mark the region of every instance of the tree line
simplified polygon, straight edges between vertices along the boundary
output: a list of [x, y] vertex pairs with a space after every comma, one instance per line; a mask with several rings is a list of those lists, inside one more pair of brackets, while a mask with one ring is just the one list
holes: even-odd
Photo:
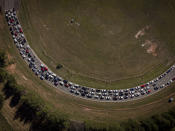
[[[129, 120], [118, 123], [114, 126], [97, 127], [94, 125], [88, 125], [85, 121], [81, 124], [72, 124], [76, 122], [74, 122], [70, 121], [66, 114], [61, 113], [58, 111], [52, 112], [52, 107], [51, 107], [44, 101], [34, 92], [26, 91], [25, 88], [17, 83], [15, 78], [11, 75], [7, 73], [7, 72], [4, 68], [6, 65], [6, 58], [5, 53], [0, 52], [0, 83], [4, 83], [3, 93], [5, 97], [5, 99], [11, 98], [10, 105], [12, 107], [16, 107], [17, 109], [16, 113], [15, 114], [15, 119], [19, 119], [25, 123], [31, 123], [31, 125], [30, 130], [37, 131], [60, 131], [64, 130], [73, 131], [83, 131], [81, 130], [88, 131], [169, 131], [175, 127], [175, 107], [174, 107], [170, 110], [161, 114], [158, 114], [146, 119], [138, 121], [138, 120], [129, 119]], [[2, 108], [3, 102], [4, 99], [2, 95], [0, 95], [0, 109]]]

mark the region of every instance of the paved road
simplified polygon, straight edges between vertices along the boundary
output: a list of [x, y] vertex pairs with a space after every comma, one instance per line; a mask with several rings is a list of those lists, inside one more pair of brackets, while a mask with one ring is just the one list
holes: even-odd
[[14, 43], [19, 51], [19, 52], [29, 67], [36, 75], [36, 76], [50, 85], [60, 90], [65, 93], [84, 99], [89, 100], [101, 102], [124, 102], [143, 98], [151, 95], [169, 86], [175, 79], [175, 65], [171, 66], [167, 71], [153, 80], [146, 83], [133, 88], [116, 90], [96, 89], [92, 88], [83, 86], [67, 81], [53, 73], [39, 58], [29, 45], [24, 34], [21, 26], [14, 10], [9, 10], [5, 12], [5, 15]]

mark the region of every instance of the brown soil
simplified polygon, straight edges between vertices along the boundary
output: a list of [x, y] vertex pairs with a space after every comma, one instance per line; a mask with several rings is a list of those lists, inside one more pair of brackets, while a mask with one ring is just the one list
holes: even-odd
[[151, 27], [147, 25], [147, 26], [138, 31], [136, 35], [135, 36], [136, 39], [138, 39], [143, 36], [144, 36], [146, 32], [146, 31]]
[[14, 74], [16, 69], [16, 64], [12, 64], [8, 66], [7, 69], [10, 73]]
[[[16, 68], [16, 64], [11, 64], [9, 65], [8, 65], [6, 69], [11, 73], [13, 73], [11, 74], [15, 73]], [[11, 63], [9, 62], [13, 60], [13, 58], [7, 51], [7, 55], [8, 63]]]
[[24, 75], [22, 76], [24, 80], [28, 80]]
[[144, 45], [147, 49], [147, 53], [154, 55], [152, 56], [157, 56], [157, 51], [156, 53], [158, 45], [156, 42], [149, 41], [151, 40], [146, 40], [144, 44]]

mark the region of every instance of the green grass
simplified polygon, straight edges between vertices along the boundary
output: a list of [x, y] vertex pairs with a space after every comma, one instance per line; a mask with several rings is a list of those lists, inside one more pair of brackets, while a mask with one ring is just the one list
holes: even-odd
[[11, 127], [1, 113], [0, 111], [0, 131], [12, 131], [12, 128]]
[[[138, 119], [143, 119], [155, 114], [159, 113], [164, 112], [173, 107], [175, 104], [174, 102], [170, 104], [168, 101], [169, 97], [175, 97], [175, 91], [174, 84], [170, 87], [167, 88], [160, 92], [146, 98], [129, 102], [121, 103], [103, 103], [84, 100], [72, 96], [64, 93], [48, 85], [44, 82], [39, 80], [32, 72], [28, 67], [19, 54], [18, 51], [13, 43], [7, 26], [3, 18], [1, 22], [0, 20], [0, 25], [4, 25], [0, 33], [0, 48], [8, 52], [9, 57], [14, 61], [16, 65], [15, 68], [10, 70], [16, 78], [19, 84], [23, 85], [26, 89], [38, 94], [46, 103], [53, 107], [53, 112], [56, 110], [63, 113], [68, 115], [71, 120], [82, 121], [90, 121], [94, 124], [107, 124], [114, 125], [118, 122], [125, 120], [129, 118]], [[162, 66], [163, 69], [167, 67]], [[5, 109], [3, 110], [8, 112]], [[158, 70], [155, 72], [159, 72]]]
[[[28, 0], [23, 0], [21, 5], [21, 10], [19, 13], [19, 17], [30, 45], [41, 59], [55, 72], [64, 78], [79, 84], [96, 88], [102, 88], [115, 89], [132, 87], [150, 80], [157, 76], [167, 69], [175, 60], [174, 58], [175, 52], [174, 40], [175, 32], [174, 34], [175, 25], [173, 1], [166, 2], [162, 0], [160, 1], [149, 1], [139, 0], [129, 1], [111, 0], [107, 1], [103, 0], [99, 1], [91, 0], [85, 1], [75, 0], [77, 1], [51, 0], [53, 1], [41, 0], [37, 1], [33, 0], [27, 1]], [[158, 45], [157, 54], [159, 55], [156, 57], [146, 53], [146, 49], [142, 48], [141, 45], [147, 39], [155, 41]], [[146, 25], [150, 25], [150, 29], [141, 40], [136, 40], [134, 37], [136, 33]], [[75, 24], [71, 25], [70, 21], [72, 17], [78, 22], [80, 23], [80, 27]], [[65, 65], [61, 70], [55, 70], [58, 63]]]
[[[71, 95], [65, 94], [57, 89], [54, 88], [39, 80], [31, 71], [27, 66], [20, 56], [16, 48], [12, 43], [5, 42], [3, 45], [6, 46], [5, 50], [7, 50], [9, 54], [16, 63], [16, 67], [14, 70], [14, 75], [17, 79], [18, 83], [22, 85], [27, 89], [25, 90], [30, 90], [36, 93], [42, 97], [49, 105], [53, 107], [53, 111], [57, 110], [64, 113], [68, 115], [70, 119], [80, 121], [91, 121], [95, 123], [107, 123], [114, 124], [119, 121], [128, 119], [129, 118], [134, 118], [140, 119], [151, 116], [152, 114], [159, 113], [165, 111], [166, 111], [170, 108], [173, 107], [174, 103], [170, 104], [168, 102], [168, 98], [171, 96], [175, 96], [174, 92], [175, 88], [168, 88], [152, 96], [139, 100], [130, 102], [122, 103], [102, 103], [89, 101], [80, 99], [76, 97], [72, 97]], [[9, 32], [7, 30], [5, 34]], [[7, 38], [9, 41], [9, 35]]]

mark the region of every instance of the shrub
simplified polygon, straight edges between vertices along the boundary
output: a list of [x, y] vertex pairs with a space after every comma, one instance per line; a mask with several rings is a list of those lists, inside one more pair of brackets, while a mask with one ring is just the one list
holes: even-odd
[[2, 108], [4, 99], [1, 93], [0, 95], [0, 110]]
[[56, 69], [60, 69], [64, 67], [62, 66], [64, 65], [58, 64], [56, 68]]
[[9, 97], [14, 95], [16, 90], [17, 84], [15, 78], [13, 76], [9, 75], [7, 79], [8, 79], [4, 86], [3, 91], [6, 97], [6, 99], [9, 98]]
[[7, 78], [7, 73], [4, 69], [0, 68], [0, 83], [5, 81]]
[[0, 67], [5, 67], [6, 63], [6, 56], [5, 52], [1, 51], [0, 52]]

